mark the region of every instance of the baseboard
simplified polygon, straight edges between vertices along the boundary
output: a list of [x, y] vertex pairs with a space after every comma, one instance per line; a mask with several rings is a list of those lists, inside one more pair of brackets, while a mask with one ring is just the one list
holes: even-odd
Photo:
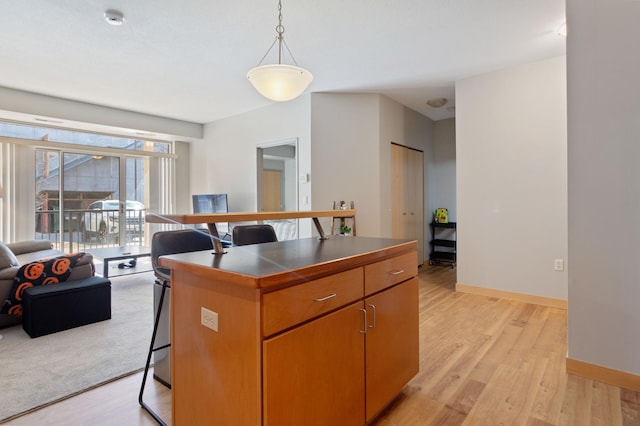
[[566, 358], [566, 369], [567, 373], [583, 377], [623, 388], [631, 390], [636, 392], [640, 392], [640, 376], [633, 374], [600, 366], [569, 358]]
[[561, 309], [567, 309], [567, 300], [539, 296], [494, 289], [473, 286], [465, 285], [457, 283], [455, 287], [456, 292], [465, 293], [511, 300]]

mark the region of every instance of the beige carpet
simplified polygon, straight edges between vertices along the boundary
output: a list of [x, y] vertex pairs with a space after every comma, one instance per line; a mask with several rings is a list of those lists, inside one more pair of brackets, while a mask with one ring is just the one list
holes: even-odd
[[115, 378], [144, 368], [153, 324], [153, 272], [147, 272], [110, 278], [112, 283], [112, 319], [32, 339], [24, 331], [21, 325], [0, 329], [0, 382], [0, 421], [40, 406], [59, 400]]

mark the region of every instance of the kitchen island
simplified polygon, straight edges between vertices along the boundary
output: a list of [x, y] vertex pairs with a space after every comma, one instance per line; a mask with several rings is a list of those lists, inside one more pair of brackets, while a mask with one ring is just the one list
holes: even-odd
[[161, 257], [160, 264], [172, 270], [171, 336], [172, 378], [172, 424], [247, 425], [363, 425], [372, 420], [401, 390], [418, 371], [418, 305], [417, 254], [415, 241], [360, 237], [334, 236], [327, 239], [312, 238], [228, 248], [223, 256], [209, 250]]

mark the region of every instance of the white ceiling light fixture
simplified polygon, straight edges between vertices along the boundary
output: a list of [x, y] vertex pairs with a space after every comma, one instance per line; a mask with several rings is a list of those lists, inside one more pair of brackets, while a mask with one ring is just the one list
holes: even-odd
[[[256, 90], [262, 95], [270, 100], [279, 101], [286, 101], [291, 100], [299, 96], [309, 85], [313, 79], [312, 74], [306, 69], [299, 67], [289, 48], [284, 40], [284, 27], [282, 24], [282, 9], [281, 0], [278, 1], [279, 22], [276, 28], [277, 35], [276, 38], [257, 66], [248, 72], [247, 77]], [[268, 65], [261, 65], [266, 57], [272, 49], [276, 42], [278, 43], [278, 64]], [[285, 47], [296, 66], [283, 64], [283, 47]]]
[[434, 108], [439, 108], [443, 106], [449, 102], [446, 98], [432, 98], [434, 99], [430, 99], [425, 103], [430, 106]]
[[122, 12], [115, 10], [110, 9], [110, 10], [105, 11], [104, 15], [105, 21], [111, 25], [118, 26], [119, 26], [123, 25], [124, 21], [124, 16]]

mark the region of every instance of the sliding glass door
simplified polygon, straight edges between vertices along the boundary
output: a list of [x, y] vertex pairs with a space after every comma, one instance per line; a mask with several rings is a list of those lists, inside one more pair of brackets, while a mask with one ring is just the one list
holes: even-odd
[[74, 252], [99, 247], [130, 245], [145, 245], [145, 181], [148, 159], [51, 151], [39, 149], [36, 152], [36, 238], [51, 239], [65, 252]]

